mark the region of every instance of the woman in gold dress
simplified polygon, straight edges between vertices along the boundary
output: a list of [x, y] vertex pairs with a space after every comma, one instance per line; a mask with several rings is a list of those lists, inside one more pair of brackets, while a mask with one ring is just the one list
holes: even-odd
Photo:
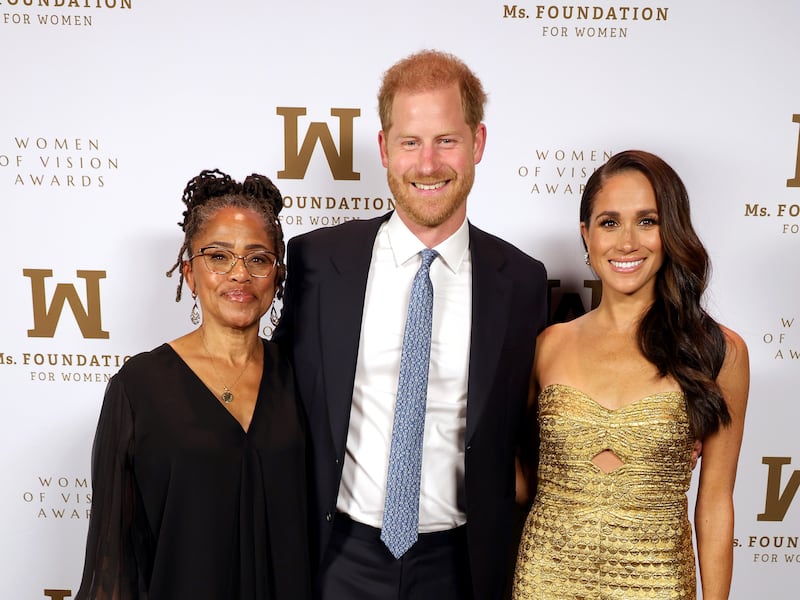
[[687, 191], [676, 172], [659, 157], [639, 150], [616, 154], [589, 178], [580, 204], [581, 231], [589, 263], [602, 283], [602, 297], [597, 308], [570, 322], [551, 326], [539, 336], [532, 378], [532, 404], [537, 413], [540, 437], [537, 493], [523, 532], [515, 571], [513, 596], [516, 600], [609, 599], [695, 599], [695, 560], [687, 497], [691, 479], [694, 440], [702, 440], [702, 456], [694, 518], [703, 600], [728, 599], [731, 582], [734, 514], [732, 498], [749, 385], [749, 365], [746, 345], [739, 335], [714, 321], [700, 305], [709, 269], [708, 255], [691, 225]]

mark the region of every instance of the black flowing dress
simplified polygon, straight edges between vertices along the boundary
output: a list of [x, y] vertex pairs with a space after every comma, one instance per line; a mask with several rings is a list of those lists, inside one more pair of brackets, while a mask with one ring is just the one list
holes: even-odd
[[256, 407], [247, 432], [168, 344], [131, 358], [108, 383], [92, 452], [93, 499], [83, 579], [76, 599], [151, 600], [303, 600], [310, 597], [305, 466], [305, 433], [300, 409], [296, 401], [291, 366], [276, 344], [264, 340], [264, 366]]

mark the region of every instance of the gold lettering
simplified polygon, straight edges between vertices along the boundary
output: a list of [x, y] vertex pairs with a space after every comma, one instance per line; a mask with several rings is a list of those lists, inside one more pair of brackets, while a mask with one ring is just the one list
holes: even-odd
[[332, 108], [331, 115], [339, 118], [339, 149], [338, 153], [332, 135], [326, 123], [322, 122], [311, 122], [301, 145], [299, 141], [298, 117], [306, 114], [306, 109], [302, 107], [277, 107], [276, 113], [284, 117], [284, 145], [285, 169], [278, 172], [278, 179], [303, 179], [318, 141], [322, 147], [334, 180], [360, 180], [360, 173], [353, 170], [353, 124], [355, 117], [360, 116], [360, 109]]
[[[798, 139], [796, 161], [795, 170], [795, 174], [793, 178], [787, 180], [787, 187], [800, 187], [800, 129], [798, 132]], [[800, 114], [793, 114], [793, 123], [800, 123]]]
[[782, 466], [791, 463], [791, 457], [762, 457], [762, 463], [768, 465], [768, 471], [766, 495], [764, 512], [756, 516], [758, 521], [782, 521], [800, 485], [800, 471], [793, 471], [785, 488], [782, 493], [780, 487]]
[[99, 280], [106, 277], [106, 271], [77, 270], [77, 276], [86, 281], [86, 310], [82, 304], [80, 298], [73, 285], [62, 283], [57, 284], [48, 310], [45, 289], [45, 279], [54, 275], [51, 269], [23, 269], [23, 275], [31, 279], [33, 313], [34, 317], [34, 328], [28, 330], [28, 337], [53, 337], [66, 301], [68, 303], [84, 338], [91, 339], [108, 339], [110, 334], [102, 329]]

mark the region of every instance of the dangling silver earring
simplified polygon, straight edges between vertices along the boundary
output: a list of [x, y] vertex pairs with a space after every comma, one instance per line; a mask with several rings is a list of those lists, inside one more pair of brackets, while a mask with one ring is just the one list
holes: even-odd
[[271, 306], [269, 319], [271, 324], [272, 324], [273, 328], [277, 326], [280, 320], [280, 316], [276, 307], [274, 300]]
[[201, 315], [197, 303], [197, 294], [193, 291], [192, 296], [194, 303], [190, 315], [190, 319], [193, 325], [198, 325], [201, 320]]
[[590, 257], [588, 252], [587, 251], [584, 255], [584, 260], [586, 265], [590, 265]]
[[264, 335], [270, 340], [280, 320], [280, 316], [276, 307], [275, 300], [274, 298], [270, 309], [269, 320], [270, 324], [264, 327], [263, 330]]

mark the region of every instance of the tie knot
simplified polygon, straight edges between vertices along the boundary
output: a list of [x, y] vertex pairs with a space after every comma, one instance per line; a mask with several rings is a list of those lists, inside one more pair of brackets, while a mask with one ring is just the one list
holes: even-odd
[[421, 269], [428, 270], [435, 259], [438, 255], [438, 252], [434, 250], [427, 248], [421, 251], [422, 261]]

